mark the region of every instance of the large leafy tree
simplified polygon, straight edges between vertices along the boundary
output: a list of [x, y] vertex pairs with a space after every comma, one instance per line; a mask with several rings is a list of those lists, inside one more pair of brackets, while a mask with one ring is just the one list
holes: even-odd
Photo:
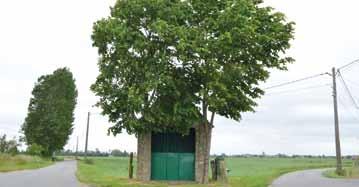
[[25, 136], [24, 139], [28, 146], [37, 145], [42, 146], [42, 154], [45, 156], [50, 156], [55, 151], [61, 150], [68, 140], [73, 130], [74, 112], [77, 96], [77, 91], [74, 78], [71, 72], [66, 68], [61, 68], [53, 72], [53, 74], [41, 76], [38, 80], [32, 92], [33, 97], [30, 99], [30, 103], [28, 109], [28, 114], [22, 127], [22, 130]]
[[293, 27], [294, 23], [286, 21], [284, 14], [274, 11], [273, 8], [264, 6], [261, 0], [140, 0], [133, 1], [127, 0], [117, 0], [115, 6], [111, 8], [111, 16], [97, 21], [94, 25], [92, 38], [94, 46], [98, 48], [100, 74], [91, 89], [101, 98], [98, 104], [103, 110], [103, 114], [108, 115], [110, 121], [116, 124], [108, 130], [114, 134], [120, 133], [124, 130], [132, 134], [136, 134], [152, 131], [174, 131], [182, 133], [186, 133], [193, 124], [201, 124], [199, 128], [209, 134], [201, 139], [203, 147], [202, 152], [206, 155], [205, 172], [200, 182], [207, 182], [208, 159], [213, 121], [215, 114], [240, 121], [242, 112], [254, 111], [256, 104], [255, 99], [259, 98], [264, 92], [258, 85], [269, 77], [270, 68], [285, 70], [287, 64], [293, 62], [292, 58], [285, 56], [285, 52], [290, 46], [290, 41], [293, 37]]

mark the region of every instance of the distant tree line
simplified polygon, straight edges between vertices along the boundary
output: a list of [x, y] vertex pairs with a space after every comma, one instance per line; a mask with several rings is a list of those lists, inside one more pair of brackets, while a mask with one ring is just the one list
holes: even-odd
[[[105, 152], [100, 151], [99, 149], [95, 149], [95, 151], [88, 150], [90, 151], [87, 152], [87, 156], [102, 157], [107, 157], [111, 156], [116, 157], [125, 157], [129, 156], [129, 152], [125, 151], [120, 151], [122, 150], [115, 149], [111, 151]], [[62, 150], [64, 151], [57, 152], [56, 155], [59, 156], [85, 156], [85, 152], [81, 151], [78, 152], [70, 150]]]
[[[301, 155], [295, 154], [291, 155], [280, 153], [272, 155], [268, 155], [263, 152], [262, 154], [237, 154], [227, 155], [223, 153], [221, 154], [214, 154], [210, 156], [212, 157], [221, 156], [232, 157], [251, 158], [336, 158], [335, 156], [329, 155]], [[355, 156], [351, 155], [346, 155], [341, 157], [344, 159], [351, 159]]]
[[119, 149], [115, 149], [111, 151], [111, 156], [113, 156], [117, 157], [115, 156], [120, 157], [125, 157], [129, 156], [130, 153], [125, 150], [126, 151], [117, 150]]

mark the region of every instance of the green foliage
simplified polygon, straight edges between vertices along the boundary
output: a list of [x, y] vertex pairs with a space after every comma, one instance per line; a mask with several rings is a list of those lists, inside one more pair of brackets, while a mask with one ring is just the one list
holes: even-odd
[[18, 142], [15, 138], [11, 140], [7, 140], [5, 133], [4, 135], [0, 136], [0, 153], [7, 153], [12, 155], [16, 155], [19, 151], [18, 150], [19, 143]]
[[85, 158], [84, 163], [91, 165], [94, 164], [94, 161], [91, 159], [86, 159]]
[[32, 92], [33, 97], [30, 99], [30, 103], [28, 109], [28, 114], [22, 127], [22, 130], [25, 136], [24, 139], [29, 146], [36, 144], [42, 147], [42, 152], [40, 153], [44, 156], [50, 156], [55, 151], [61, 150], [66, 143], [73, 129], [74, 114], [73, 113], [76, 105], [77, 93], [75, 81], [71, 72], [66, 68], [61, 68], [53, 72], [53, 74], [41, 76], [38, 80]]
[[89, 149], [85, 155], [85, 152], [84, 151], [72, 152], [71, 150], [67, 150], [58, 152], [56, 152], [56, 155], [63, 156], [84, 156], [86, 155], [90, 157], [108, 157], [109, 155], [109, 153], [107, 152], [101, 152], [101, 151], [97, 149], [94, 151], [90, 150]]
[[32, 144], [28, 146], [26, 151], [27, 153], [27, 154], [35, 156], [41, 156], [44, 151], [43, 147], [42, 146], [35, 143]]
[[117, 150], [119, 149], [116, 149], [112, 150], [110, 154], [111, 154], [111, 156], [128, 157], [129, 155], [129, 153], [125, 150], [126, 151]]
[[139, 0], [135, 1], [117, 0], [115, 6], [111, 8], [111, 15], [107, 18], [101, 19], [94, 24], [92, 37], [94, 46], [98, 48], [100, 74], [91, 88], [100, 98], [98, 104], [103, 110], [103, 115], [108, 115], [110, 121], [116, 123], [110, 130], [114, 134], [120, 133], [125, 129], [129, 134], [151, 131], [173, 131], [187, 133], [189, 127], [201, 121], [206, 123], [207, 111], [236, 120], [240, 120], [242, 112], [254, 111], [255, 99], [259, 98], [264, 92], [258, 87], [259, 83], [267, 79], [271, 68], [285, 70], [287, 64], [294, 60], [284, 55], [285, 51], [290, 47], [289, 41], [293, 38], [293, 27], [294, 23], [286, 21], [285, 16], [269, 7], [265, 7], [260, 0], [175, 0], [171, 1], [159, 0]]

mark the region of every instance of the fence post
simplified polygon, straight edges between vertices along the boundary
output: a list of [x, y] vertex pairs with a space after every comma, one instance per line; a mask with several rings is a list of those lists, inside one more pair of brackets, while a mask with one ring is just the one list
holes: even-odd
[[215, 160], [211, 160], [210, 163], [212, 174], [212, 180], [215, 181], [217, 180], [217, 178], [216, 165]]
[[228, 183], [227, 173], [227, 169], [225, 165], [225, 161], [224, 157], [217, 157], [215, 162], [216, 167], [216, 171], [217, 179], [220, 183]]
[[130, 153], [129, 166], [129, 178], [132, 179], [133, 177], [133, 152]]

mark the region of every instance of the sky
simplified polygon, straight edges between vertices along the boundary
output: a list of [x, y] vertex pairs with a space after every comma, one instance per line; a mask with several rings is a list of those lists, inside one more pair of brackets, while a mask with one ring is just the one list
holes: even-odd
[[[92, 47], [91, 35], [93, 22], [109, 15], [109, 7], [114, 4], [115, 0], [64, 0], [60, 1], [50, 0], [0, 0], [0, 134], [6, 133], [11, 137], [20, 135], [19, 130], [26, 116], [32, 89], [38, 77], [48, 74], [61, 67], [69, 67], [75, 77], [79, 94], [77, 107], [75, 111], [74, 131], [64, 149], [75, 149], [77, 136], [79, 138], [79, 149], [84, 150], [87, 112], [91, 111], [89, 138], [89, 150], [97, 148], [103, 151], [118, 149], [136, 152], [136, 138], [125, 133], [115, 136], [107, 136], [107, 129], [110, 125], [104, 116], [99, 115], [100, 109], [92, 107], [98, 99], [89, 89], [98, 74], [97, 61], [98, 57], [97, 50]], [[258, 106], [255, 113], [245, 113], [240, 122], [216, 116], [211, 149], [211, 153], [242, 154], [248, 153], [255, 154], [275, 154], [279, 153], [292, 154], [335, 155], [333, 108], [331, 76], [325, 75], [310, 80], [278, 88], [266, 90], [265, 96], [258, 100]], [[359, 58], [359, 27], [357, 23], [359, 2], [355, 0], [266, 0], [264, 5], [269, 5], [286, 14], [288, 20], [296, 23], [295, 39], [287, 53], [297, 61], [290, 65], [287, 72], [272, 71], [270, 79], [262, 85], [263, 88], [321, 73], [330, 72], [332, 67], [339, 67]], [[359, 110], [355, 108], [342, 82], [338, 79], [339, 112], [342, 153], [346, 155], [359, 154]], [[359, 64], [355, 64], [343, 70], [342, 75], [356, 101], [359, 97], [359, 78], [356, 74], [359, 70]]]

